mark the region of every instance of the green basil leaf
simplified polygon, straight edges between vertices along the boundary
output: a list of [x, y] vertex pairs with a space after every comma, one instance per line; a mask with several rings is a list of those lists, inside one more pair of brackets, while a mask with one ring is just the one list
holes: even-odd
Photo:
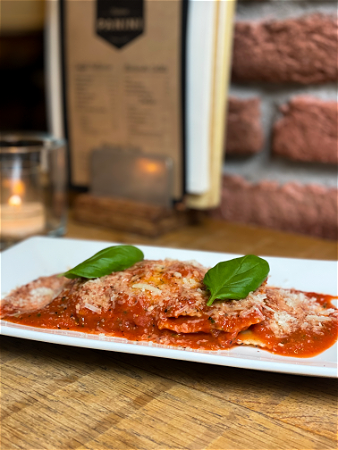
[[87, 278], [89, 279], [102, 277], [113, 272], [124, 270], [132, 266], [137, 262], [144, 260], [144, 255], [142, 251], [136, 247], [129, 245], [119, 245], [117, 246], [113, 246], [102, 250], [62, 275], [68, 278], [72, 279], [80, 277]]
[[267, 277], [270, 269], [267, 261], [254, 255], [247, 255], [242, 257], [219, 263], [207, 272], [204, 278], [203, 282], [210, 292], [211, 296], [207, 304], [210, 307], [215, 299], [223, 300], [239, 300], [247, 297], [249, 293], [257, 289]]

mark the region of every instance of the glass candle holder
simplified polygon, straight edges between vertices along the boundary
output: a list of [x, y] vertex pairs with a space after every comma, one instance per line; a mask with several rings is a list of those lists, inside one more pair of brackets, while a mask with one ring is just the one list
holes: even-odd
[[65, 141], [42, 134], [1, 134], [0, 139], [1, 205], [0, 209], [1, 225], [1, 250], [21, 240], [34, 235], [45, 235], [60, 236], [65, 233], [67, 204], [66, 202], [67, 166]]

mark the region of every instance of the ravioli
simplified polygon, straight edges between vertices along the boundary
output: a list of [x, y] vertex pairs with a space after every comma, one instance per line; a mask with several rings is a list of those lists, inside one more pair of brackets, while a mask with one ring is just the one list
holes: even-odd
[[225, 350], [236, 344], [255, 345], [276, 353], [292, 356], [311, 356], [331, 346], [337, 338], [337, 311], [327, 297], [271, 287], [264, 283], [243, 300], [215, 301], [211, 307], [207, 306], [209, 294], [203, 283], [206, 268], [194, 261], [184, 262], [168, 260], [147, 260], [137, 263], [131, 268], [92, 280], [80, 278], [72, 280], [57, 276], [42, 277], [11, 292], [1, 303], [1, 315], [5, 320], [35, 327], [71, 330], [122, 337], [134, 341], [149, 341], [162, 345], [205, 350]]

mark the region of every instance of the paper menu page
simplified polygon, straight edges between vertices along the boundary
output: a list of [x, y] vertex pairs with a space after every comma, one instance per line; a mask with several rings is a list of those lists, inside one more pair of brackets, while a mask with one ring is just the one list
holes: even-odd
[[216, 2], [209, 1], [190, 0], [189, 5], [189, 12], [187, 24], [187, 74], [186, 97], [186, 122], [187, 194], [203, 194], [210, 188], [210, 163], [209, 159], [210, 145], [211, 104], [213, 85], [213, 65], [215, 42]]
[[144, 2], [144, 30], [135, 38], [119, 49], [95, 32], [95, 20], [97, 13], [97, 1], [76, 2], [67, 0], [63, 2], [64, 6], [63, 20], [64, 24], [65, 54], [66, 107], [71, 161], [71, 173], [72, 185], [87, 186], [89, 182], [89, 158], [92, 150], [101, 147], [139, 148], [143, 154], [170, 156], [174, 163], [173, 199], [180, 199], [183, 194], [183, 170], [184, 153], [182, 135], [182, 84], [181, 80], [182, 20], [182, 3], [178, 1]]
[[[209, 140], [208, 151], [209, 188], [204, 192], [193, 192], [186, 197], [186, 203], [188, 207], [196, 209], [202, 209], [213, 208], [219, 205], [221, 196], [221, 188], [222, 172], [224, 157], [224, 150], [226, 115], [226, 108], [230, 75], [232, 44], [233, 22], [236, 1], [214, 1], [215, 9], [215, 20], [214, 25], [208, 28], [214, 31], [214, 48], [212, 64], [212, 87], [210, 99], [210, 113], [207, 132]], [[194, 111], [187, 110], [187, 114], [194, 114]]]

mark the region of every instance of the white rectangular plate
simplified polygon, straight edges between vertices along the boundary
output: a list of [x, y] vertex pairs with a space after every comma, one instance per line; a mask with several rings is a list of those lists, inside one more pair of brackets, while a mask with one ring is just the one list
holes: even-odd
[[[279, 356], [253, 347], [238, 346], [226, 351], [215, 352], [173, 348], [147, 342], [133, 342], [126, 339], [87, 334], [73, 331], [45, 330], [15, 324], [0, 320], [0, 332], [4, 335], [58, 344], [145, 355], [257, 370], [303, 375], [327, 377], [337, 377], [337, 344], [316, 357], [308, 358], [296, 358]], [[116, 243], [40, 237], [33, 237], [1, 253], [1, 289], [2, 297], [16, 287], [29, 282], [38, 277], [63, 272], [108, 246]], [[337, 296], [337, 262], [265, 257], [271, 266], [269, 284], [287, 288], [294, 288], [305, 291], [322, 293]], [[239, 255], [145, 246], [138, 245], [143, 250], [146, 259], [158, 259], [171, 258], [183, 261], [194, 259], [208, 268], [222, 261], [236, 257]]]

